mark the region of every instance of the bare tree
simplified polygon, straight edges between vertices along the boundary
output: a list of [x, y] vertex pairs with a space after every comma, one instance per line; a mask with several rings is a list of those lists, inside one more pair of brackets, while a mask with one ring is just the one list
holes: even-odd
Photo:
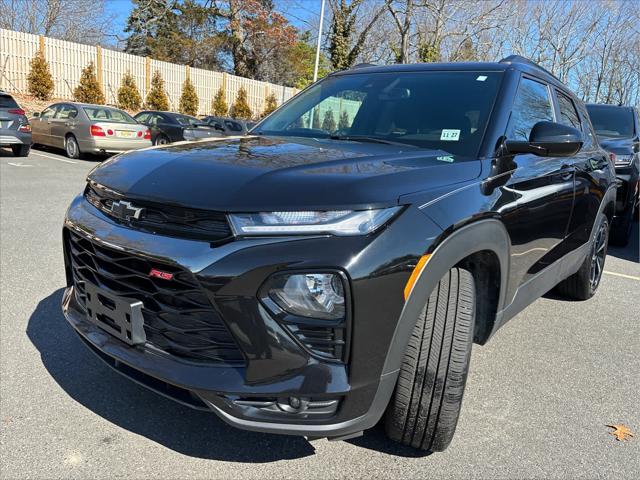
[[65, 40], [88, 44], [100, 44], [105, 42], [109, 36], [112, 21], [112, 17], [105, 13], [105, 0], [0, 0], [0, 28], [20, 31], [35, 34], [40, 34]]

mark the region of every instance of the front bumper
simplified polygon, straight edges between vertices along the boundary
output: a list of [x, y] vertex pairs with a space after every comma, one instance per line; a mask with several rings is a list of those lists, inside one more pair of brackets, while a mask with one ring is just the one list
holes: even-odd
[[[270, 238], [239, 240], [215, 247], [206, 242], [159, 236], [131, 229], [115, 223], [79, 196], [67, 212], [66, 228], [95, 242], [176, 264], [194, 273], [216, 307], [246, 358], [244, 365], [187, 361], [146, 346], [131, 346], [117, 339], [90, 321], [77, 300], [71, 280], [63, 298], [63, 311], [69, 323], [91, 349], [114, 369], [144, 386], [192, 407], [210, 409], [231, 425], [250, 430], [308, 436], [345, 437], [371, 427], [381, 418], [395, 385], [397, 370], [385, 372], [383, 368], [403, 304], [402, 292], [415, 260], [424, 250], [424, 239], [441, 232], [417, 210], [408, 210], [392, 226], [370, 237], [342, 237]], [[331, 268], [343, 271], [351, 281], [353, 311], [350, 355], [347, 363], [319, 359], [308, 351], [268, 313], [257, 298], [257, 292], [266, 279], [277, 270]], [[290, 397], [302, 398], [320, 409], [316, 412], [285, 412], [267, 405]], [[423, 230], [413, 243], [405, 233], [409, 231]]]

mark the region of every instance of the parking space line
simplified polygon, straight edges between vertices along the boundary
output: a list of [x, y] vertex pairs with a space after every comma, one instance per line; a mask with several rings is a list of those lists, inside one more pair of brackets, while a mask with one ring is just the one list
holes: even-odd
[[615, 272], [607, 271], [605, 270], [603, 273], [614, 276], [616, 276], [624, 278], [633, 280], [640, 281], [640, 277], [636, 276], [628, 275]]
[[74, 164], [78, 162], [56, 157], [32, 150], [31, 152], [35, 155], [40, 155], [40, 156], [59, 161], [67, 163], [68, 163]]

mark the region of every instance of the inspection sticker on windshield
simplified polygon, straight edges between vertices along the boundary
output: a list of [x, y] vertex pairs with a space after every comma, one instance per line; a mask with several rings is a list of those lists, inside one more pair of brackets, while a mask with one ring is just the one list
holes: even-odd
[[441, 133], [440, 141], [458, 141], [459, 139], [460, 134], [460, 130], [458, 129], [443, 129]]

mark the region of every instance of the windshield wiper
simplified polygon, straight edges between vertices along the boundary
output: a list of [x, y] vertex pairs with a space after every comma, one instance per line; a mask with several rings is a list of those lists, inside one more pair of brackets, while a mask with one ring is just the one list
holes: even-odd
[[351, 141], [359, 142], [376, 143], [383, 144], [400, 146], [412, 148], [419, 148], [415, 146], [410, 144], [392, 141], [370, 136], [360, 135], [331, 135], [327, 138], [334, 140]]

